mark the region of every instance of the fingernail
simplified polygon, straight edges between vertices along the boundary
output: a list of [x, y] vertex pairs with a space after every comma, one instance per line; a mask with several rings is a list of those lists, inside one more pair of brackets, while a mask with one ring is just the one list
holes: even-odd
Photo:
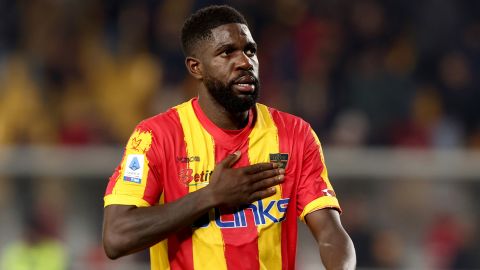
[[242, 151], [238, 150], [233, 153], [233, 154], [237, 156], [240, 156], [241, 152]]
[[276, 193], [276, 188], [275, 187], [271, 187], [270, 189], [271, 191]]
[[282, 180], [284, 177], [284, 175], [279, 175], [278, 178], [278, 180]]
[[285, 172], [285, 169], [281, 168], [280, 170], [279, 168], [279, 173], [282, 174], [286, 173]]
[[271, 163], [273, 164], [273, 168], [278, 168], [278, 164], [276, 163]]

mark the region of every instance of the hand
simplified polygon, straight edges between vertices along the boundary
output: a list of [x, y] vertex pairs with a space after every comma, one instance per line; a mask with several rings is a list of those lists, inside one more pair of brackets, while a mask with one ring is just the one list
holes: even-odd
[[239, 168], [231, 168], [238, 160], [240, 156], [240, 150], [227, 157], [222, 161], [216, 165], [209, 184], [206, 188], [208, 188], [216, 206], [225, 207], [235, 207], [251, 203], [258, 200], [274, 195], [276, 192], [275, 186], [283, 182], [285, 170], [281, 168], [275, 163], [260, 163]]

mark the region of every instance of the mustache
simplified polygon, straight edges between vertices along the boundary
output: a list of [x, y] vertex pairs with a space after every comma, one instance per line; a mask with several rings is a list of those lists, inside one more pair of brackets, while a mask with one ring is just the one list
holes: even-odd
[[251, 72], [247, 71], [242, 71], [239, 76], [232, 80], [229, 84], [232, 85], [238, 83], [243, 80], [247, 77], [251, 77], [248, 79], [252, 80], [253, 83], [257, 85], [259, 83], [259, 79]]

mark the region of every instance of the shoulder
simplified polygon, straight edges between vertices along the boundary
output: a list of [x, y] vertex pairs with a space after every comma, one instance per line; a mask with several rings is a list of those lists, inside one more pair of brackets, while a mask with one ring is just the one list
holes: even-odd
[[264, 106], [269, 112], [278, 129], [283, 129], [281, 128], [287, 129], [291, 131], [302, 132], [310, 131], [310, 124], [300, 117], [289, 113], [278, 110], [278, 109], [261, 104], [258, 106]]
[[148, 134], [151, 138], [152, 143], [165, 145], [166, 144], [172, 144], [177, 141], [176, 138], [183, 138], [183, 132], [176, 109], [172, 108], [164, 112], [156, 115], [149, 118], [145, 119], [138, 124], [135, 129], [134, 134], [139, 133], [143, 133]]
[[140, 122], [139, 125], [140, 126], [150, 130], [154, 132], [157, 131], [166, 131], [179, 127], [180, 124], [179, 119], [177, 112], [175, 108], [171, 108], [165, 112], [156, 115], [146, 119]]

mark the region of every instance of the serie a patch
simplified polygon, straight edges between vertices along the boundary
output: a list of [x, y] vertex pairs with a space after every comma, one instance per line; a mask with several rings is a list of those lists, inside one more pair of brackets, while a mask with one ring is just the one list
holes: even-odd
[[131, 182], [139, 184], [141, 183], [144, 169], [144, 155], [142, 154], [129, 154], [126, 159], [124, 174], [123, 179], [125, 181]]

